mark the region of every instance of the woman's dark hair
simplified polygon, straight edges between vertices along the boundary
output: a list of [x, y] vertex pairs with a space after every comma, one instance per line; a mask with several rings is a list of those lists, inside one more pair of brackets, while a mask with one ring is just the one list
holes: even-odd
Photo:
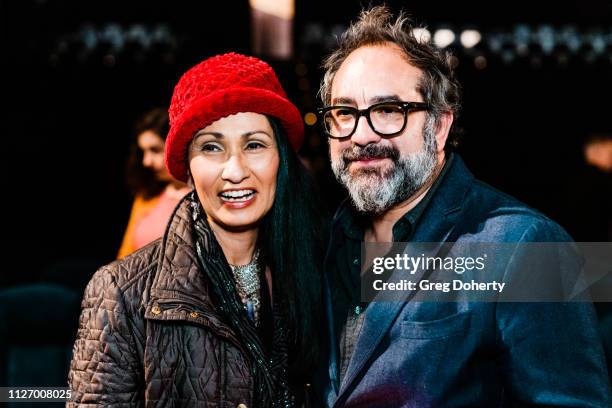
[[126, 168], [126, 174], [127, 184], [129, 189], [133, 195], [141, 195], [144, 199], [149, 199], [158, 195], [163, 191], [168, 182], [158, 180], [150, 169], [146, 168], [142, 165], [143, 157], [143, 153], [138, 144], [138, 138], [143, 132], [150, 131], [156, 134], [165, 141], [169, 128], [169, 120], [167, 110], [160, 108], [154, 108], [141, 115], [135, 123], [133, 130], [133, 136]]
[[286, 314], [292, 335], [291, 345], [298, 359], [291, 364], [301, 369], [304, 375], [318, 361], [319, 347], [319, 328], [322, 317], [322, 266], [323, 252], [322, 237], [325, 229], [320, 205], [318, 203], [311, 178], [295, 152], [290, 147], [285, 131], [275, 118], [269, 118], [278, 145], [279, 159], [275, 198], [273, 206], [264, 219], [260, 230], [261, 244], [274, 277], [275, 292], [284, 294]]

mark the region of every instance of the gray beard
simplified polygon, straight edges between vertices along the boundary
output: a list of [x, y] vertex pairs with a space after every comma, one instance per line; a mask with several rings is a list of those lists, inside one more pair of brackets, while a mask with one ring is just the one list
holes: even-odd
[[[345, 160], [344, 155], [347, 151], [342, 152], [339, 159], [332, 161], [332, 169], [338, 181], [347, 188], [353, 204], [358, 211], [367, 215], [380, 215], [395, 205], [407, 200], [420, 188], [425, 184], [435, 169], [437, 160], [437, 142], [435, 136], [435, 120], [428, 118], [423, 130], [424, 140], [424, 145], [421, 151], [409, 154], [402, 158], [397, 151], [397, 159], [391, 158], [393, 164], [391, 168], [383, 170], [366, 169], [355, 174], [350, 173], [348, 167], [350, 163]], [[351, 149], [353, 154], [358, 154], [359, 148], [355, 146]]]

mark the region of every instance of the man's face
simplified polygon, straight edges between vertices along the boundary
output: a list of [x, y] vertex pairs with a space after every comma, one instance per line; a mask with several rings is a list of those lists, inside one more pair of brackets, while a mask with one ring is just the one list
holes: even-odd
[[[408, 120], [405, 130], [397, 136], [383, 138], [375, 133], [365, 119], [361, 117], [353, 135], [344, 139], [330, 139], [330, 154], [333, 170], [338, 180], [346, 186], [357, 209], [368, 214], [381, 214], [393, 206], [406, 200], [424, 184], [442, 157], [448, 128], [442, 125], [439, 132], [425, 110], [408, 112]], [[331, 105], [341, 105], [364, 109], [376, 103], [389, 101], [424, 102], [417, 88], [422, 71], [407, 62], [400, 49], [393, 44], [362, 47], [352, 52], [342, 64], [333, 79], [331, 91]]]

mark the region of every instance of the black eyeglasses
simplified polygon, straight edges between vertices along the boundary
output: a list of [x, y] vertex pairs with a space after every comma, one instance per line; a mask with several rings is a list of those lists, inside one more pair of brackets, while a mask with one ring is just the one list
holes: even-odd
[[375, 104], [365, 109], [360, 110], [353, 107], [345, 106], [331, 106], [322, 108], [317, 111], [323, 125], [324, 130], [328, 137], [336, 139], [346, 138], [352, 136], [356, 130], [360, 117], [365, 116], [369, 125], [375, 133], [381, 136], [393, 136], [399, 134], [406, 128], [408, 113], [412, 111], [425, 110], [430, 108], [429, 104], [421, 102], [406, 102], [398, 101], [396, 102], [384, 102]]

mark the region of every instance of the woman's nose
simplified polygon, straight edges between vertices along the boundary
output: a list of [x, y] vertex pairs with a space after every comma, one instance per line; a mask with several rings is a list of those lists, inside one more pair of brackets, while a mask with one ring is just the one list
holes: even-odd
[[224, 167], [222, 174], [222, 179], [229, 181], [235, 184], [239, 183], [249, 176], [250, 172], [248, 166], [241, 154], [236, 154], [238, 155], [233, 155], [229, 158]]

